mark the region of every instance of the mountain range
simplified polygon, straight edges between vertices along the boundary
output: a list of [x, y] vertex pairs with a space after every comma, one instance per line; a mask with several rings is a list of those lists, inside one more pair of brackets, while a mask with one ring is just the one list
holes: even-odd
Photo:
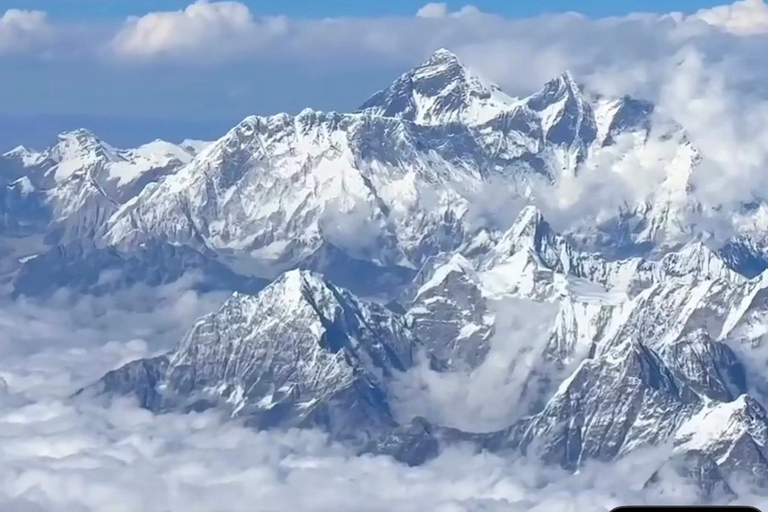
[[[610, 462], [651, 447], [667, 447], [668, 458], [648, 480], [648, 489], [662, 489], [670, 472], [697, 485], [703, 500], [728, 500], [747, 486], [768, 487], [768, 415], [762, 405], [768, 392], [768, 375], [762, 355], [768, 326], [768, 228], [765, 203], [756, 199], [729, 211], [700, 201], [696, 193], [697, 174], [706, 158], [681, 126], [647, 101], [629, 97], [607, 98], [587, 92], [566, 72], [529, 97], [513, 98], [473, 71], [447, 50], [440, 50], [350, 113], [318, 112], [248, 117], [217, 141], [153, 142], [135, 149], [116, 149], [85, 129], [63, 134], [43, 152], [18, 146], [0, 158], [0, 274], [7, 294], [43, 297], [63, 287], [78, 293], [104, 294], [139, 283], [157, 285], [193, 275], [197, 287], [233, 292], [220, 309], [200, 319], [168, 353], [120, 367], [77, 393], [78, 399], [131, 395], [152, 412], [217, 410], [254, 428], [319, 428], [360, 451], [391, 455], [407, 464], [421, 464], [452, 443], [469, 443], [477, 449], [531, 457], [575, 471], [590, 461]], [[403, 415], [398, 407], [397, 383], [422, 367], [441, 375], [479, 373], [500, 352], [517, 354], [509, 363], [509, 424], [473, 429], [441, 422], [428, 413]], [[657, 182], [590, 215], [562, 208], [574, 187], [596, 187], [595, 176], [607, 183], [651, 168]], [[536, 340], [508, 326], [508, 307], [553, 311], [550, 323]], [[720, 216], [733, 226], [728, 238], [715, 240], [697, 221]]]

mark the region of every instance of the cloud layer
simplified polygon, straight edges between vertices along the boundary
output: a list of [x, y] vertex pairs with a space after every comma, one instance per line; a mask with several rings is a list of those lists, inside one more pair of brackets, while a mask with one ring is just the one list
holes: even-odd
[[768, 8], [763, 0], [740, 0], [731, 5], [720, 6], [700, 11], [694, 16], [714, 26], [719, 27], [734, 34], [745, 35], [763, 34], [768, 32]]

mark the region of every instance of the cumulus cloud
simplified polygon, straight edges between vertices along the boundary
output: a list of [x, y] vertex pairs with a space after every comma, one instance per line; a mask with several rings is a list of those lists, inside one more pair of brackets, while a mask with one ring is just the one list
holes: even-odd
[[35, 49], [51, 39], [53, 30], [45, 12], [37, 11], [9, 9], [0, 18], [0, 54]]
[[245, 4], [233, 1], [213, 2], [200, 0], [179, 11], [150, 13], [141, 17], [129, 19], [124, 26], [115, 36], [112, 43], [115, 52], [123, 56], [135, 58], [165, 57], [170, 56], [193, 58], [209, 56], [223, 56], [258, 43], [260, 39], [267, 38], [281, 31], [283, 27], [278, 18], [260, 23], [256, 21], [250, 10]]
[[740, 35], [749, 35], [760, 34], [768, 32], [768, 7], [763, 0], [741, 0], [729, 5], [724, 5], [699, 11], [694, 17], [729, 32]]
[[442, 3], [434, 2], [426, 4], [417, 11], [417, 16], [425, 18], [442, 18], [448, 15], [449, 12], [447, 3], [441, 2]]
[[426, 18], [444, 18], [450, 16], [457, 17], [480, 13], [481, 11], [476, 7], [472, 5], [466, 5], [457, 11], [453, 12], [450, 11], [446, 2], [431, 2], [420, 8], [417, 12], [417, 17]]

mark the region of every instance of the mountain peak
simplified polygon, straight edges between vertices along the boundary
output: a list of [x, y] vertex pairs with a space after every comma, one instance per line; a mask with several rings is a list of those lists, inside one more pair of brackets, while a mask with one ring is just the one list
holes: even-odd
[[99, 162], [108, 162], [117, 160], [115, 149], [101, 140], [91, 131], [84, 129], [79, 129], [60, 133], [57, 138], [57, 143], [45, 151], [44, 157], [58, 164], [55, 174], [56, 181], [61, 181], [79, 169], [83, 169]]
[[40, 153], [23, 145], [19, 145], [2, 155], [2, 158], [14, 162], [22, 167], [32, 166], [37, 162], [40, 156]]
[[16, 157], [21, 158], [30, 155], [34, 153], [34, 151], [27, 147], [23, 145], [19, 145], [14, 148], [8, 151], [1, 156], [6, 157]]
[[430, 65], [447, 64], [455, 64], [462, 65], [457, 55], [445, 48], [440, 48], [431, 54], [431, 55], [428, 59], [422, 66]]
[[287, 271], [283, 274], [275, 281], [274, 285], [283, 287], [290, 290], [302, 290], [307, 287], [311, 287], [315, 288], [320, 287], [326, 287], [326, 283], [320, 275], [308, 270], [297, 269]]
[[60, 143], [73, 142], [77, 142], [81, 143], [88, 142], [100, 142], [97, 136], [89, 130], [83, 128], [79, 128], [74, 130], [66, 131], [60, 133], [57, 138]]
[[580, 154], [577, 158], [583, 158], [586, 146], [593, 142], [597, 137], [597, 127], [594, 112], [588, 100], [585, 96], [581, 88], [570, 73], [566, 71], [545, 84], [542, 90], [534, 94], [525, 100], [526, 106], [542, 115], [542, 126], [548, 140], [554, 143], [580, 148]]
[[512, 226], [507, 232], [508, 236], [517, 239], [532, 239], [545, 221], [542, 213], [536, 205], [527, 205], [521, 210]]
[[101, 150], [112, 153], [113, 148], [101, 140], [92, 132], [83, 128], [74, 130], [62, 132], [57, 137], [57, 143], [51, 148], [61, 152], [76, 150], [81, 151], [96, 151]]
[[450, 123], [481, 124], [508, 110], [515, 100], [503, 93], [498, 86], [482, 78], [463, 64], [456, 55], [445, 49], [439, 49], [424, 62], [403, 75], [388, 88], [376, 94], [363, 104], [360, 110], [375, 115], [400, 118], [424, 125], [434, 125]]
[[572, 74], [569, 70], [566, 70], [560, 74], [554, 80], [566, 86], [571, 90], [578, 90], [579, 86], [574, 78]]
[[[92, 388], [96, 393], [112, 395], [136, 394], [136, 390], [147, 390], [146, 396], [162, 396], [163, 408], [183, 410], [200, 401], [227, 407], [231, 415], [248, 417], [248, 425], [260, 428], [285, 427], [323, 427], [338, 440], [347, 440], [369, 430], [390, 427], [394, 424], [383, 387], [392, 376], [413, 366], [417, 342], [398, 318], [381, 306], [360, 301], [344, 290], [332, 288], [318, 275], [308, 271], [296, 270], [284, 273], [276, 281], [256, 295], [235, 294], [216, 312], [201, 318], [176, 347], [157, 364], [157, 359], [134, 362], [107, 375]], [[156, 405], [161, 401], [142, 399], [142, 405], [153, 410], [163, 410]], [[149, 381], [143, 368], [148, 366], [152, 369]]]
[[581, 93], [581, 89], [571, 73], [566, 71], [547, 82], [542, 89], [542, 90], [532, 95], [528, 100], [528, 104], [533, 110], [540, 111], [544, 110], [551, 105], [562, 101], [566, 101], [580, 97]]

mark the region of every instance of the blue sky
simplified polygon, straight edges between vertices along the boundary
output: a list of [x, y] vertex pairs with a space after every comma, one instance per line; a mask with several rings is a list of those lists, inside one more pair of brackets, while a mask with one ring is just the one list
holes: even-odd
[[[637, 11], [650, 12], [667, 12], [672, 11], [693, 12], [701, 8], [709, 7], [723, 3], [711, 0], [621, 0], [617, 1], [603, 0], [479, 0], [466, 2], [453, 0], [446, 2], [456, 10], [469, 2], [485, 11], [510, 16], [530, 16], [542, 13], [577, 11], [590, 16], [619, 15]], [[264, 0], [258, 1], [246, 0], [246, 4], [259, 14], [282, 14], [294, 17], [313, 17], [411, 15], [426, 2], [414, 0]], [[9, 0], [3, 4], [15, 8], [44, 10], [58, 17], [82, 18], [109, 17], [120, 17], [167, 9], [181, 9], [190, 2], [183, 0]]]

